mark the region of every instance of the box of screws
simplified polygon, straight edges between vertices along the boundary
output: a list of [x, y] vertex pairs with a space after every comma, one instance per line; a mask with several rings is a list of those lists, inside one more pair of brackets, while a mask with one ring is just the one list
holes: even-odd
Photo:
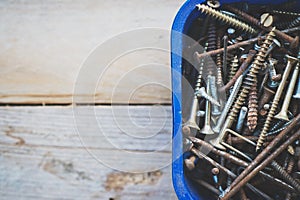
[[183, 151], [183, 157], [182, 168], [185, 180], [195, 193], [191, 196], [207, 199], [219, 199], [223, 200], [234, 199], [272, 199], [276, 200], [287, 199], [300, 199], [300, 86], [299, 69], [300, 65], [299, 38], [300, 13], [298, 1], [283, 1], [279, 4], [269, 4], [262, 1], [255, 3], [240, 2], [230, 3], [223, 1], [210, 0], [194, 4], [193, 19], [185, 29], [185, 34], [195, 42], [183, 41], [182, 55], [181, 107], [182, 112], [181, 121], [181, 128]]

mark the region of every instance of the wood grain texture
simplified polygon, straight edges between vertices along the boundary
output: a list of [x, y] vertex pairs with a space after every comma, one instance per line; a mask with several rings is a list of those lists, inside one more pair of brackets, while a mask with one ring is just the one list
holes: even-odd
[[[132, 107], [118, 106], [114, 109], [120, 115], [117, 119], [113, 116], [111, 107], [107, 106], [93, 107], [94, 115], [90, 114], [91, 107], [0, 107], [0, 187], [1, 199], [114, 199], [137, 199], [176, 199], [171, 180], [171, 149], [161, 148], [171, 141], [171, 108], [167, 106], [156, 108], [149, 106], [136, 106]], [[101, 119], [102, 127], [101, 131], [116, 147], [112, 148], [105, 139], [100, 139], [99, 132], [93, 132], [93, 125], [86, 122], [95, 117]], [[128, 131], [133, 127], [128, 121], [129, 120], [138, 127], [145, 127], [155, 130], [156, 134], [148, 132], [140, 133]], [[138, 161], [132, 157], [120, 158], [119, 154], [126, 150], [132, 153], [144, 153], [142, 157], [138, 157]], [[74, 120], [74, 114], [83, 113], [86, 121]], [[120, 170], [116, 170], [113, 165], [121, 161]], [[79, 127], [86, 127], [87, 132], [81, 132]], [[92, 140], [84, 139], [91, 136]], [[121, 121], [127, 121], [125, 126]], [[130, 113], [131, 120], [126, 113]], [[155, 154], [149, 155], [149, 151]], [[84, 146], [82, 140], [86, 142]], [[96, 153], [101, 151], [101, 155]]]
[[[158, 2], [154, 0], [131, 0], [127, 1], [121, 0], [112, 1], [108, 0], [96, 1], [91, 0], [85, 1], [75, 0], [61, 1], [57, 0], [53, 1], [48, 0], [44, 1], [21, 1], [11, 0], [0, 2], [0, 41], [1, 45], [0, 52], [0, 103], [39, 103], [52, 104], [71, 103], [75, 85], [83, 63], [95, 48], [116, 35], [135, 29], [139, 29], [147, 27], [155, 27], [170, 30], [174, 17], [184, 0], [169, 0]], [[156, 50], [146, 49], [117, 59], [109, 65], [109, 70], [105, 70], [107, 66], [101, 66], [101, 61], [97, 67], [106, 73], [99, 75], [100, 83], [90, 82], [88, 77], [84, 84], [93, 89], [93, 93], [89, 91], [76, 94], [80, 99], [78, 103], [133, 103], [170, 103], [170, 53]], [[168, 49], [170, 35], [167, 33], [163, 35], [153, 35], [153, 44], [167, 43], [166, 48]], [[123, 41], [119, 43], [115, 41], [116, 47], [125, 45]], [[148, 66], [143, 69], [142, 65]], [[163, 67], [156, 66], [161, 64]]]

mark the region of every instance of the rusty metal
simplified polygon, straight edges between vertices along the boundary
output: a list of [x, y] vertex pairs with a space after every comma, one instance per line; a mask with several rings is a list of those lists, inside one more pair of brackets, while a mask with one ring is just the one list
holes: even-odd
[[281, 177], [282, 178], [290, 184], [296, 189], [300, 192], [300, 184], [288, 174], [288, 172], [283, 169], [275, 160], [272, 160], [271, 163], [272, 168], [278, 173]]
[[247, 57], [241, 65], [237, 72], [235, 74], [232, 78], [226, 85], [219, 89], [222, 91], [228, 90], [233, 86], [235, 82], [238, 78], [239, 76], [243, 74], [243, 73], [248, 67], [252, 61], [257, 52], [254, 50], [250, 50]]
[[[201, 151], [195, 148], [193, 148], [192, 147], [191, 152], [196, 155], [201, 159], [203, 159], [205, 160], [213, 166], [214, 166], [221, 170], [225, 173], [230, 177], [232, 178], [236, 178], [238, 176], [231, 171], [214, 160], [201, 152]], [[251, 190], [257, 194], [261, 196], [267, 200], [271, 200], [273, 199], [266, 194], [259, 190], [250, 184], [248, 183], [247, 182], [246, 187], [247, 187]]]
[[238, 70], [239, 62], [237, 55], [235, 55], [231, 61], [230, 66], [228, 80], [229, 81], [233, 78]]
[[[254, 43], [261, 39], [265, 39], [267, 37], [265, 36], [258, 36], [258, 37], [247, 40], [240, 42], [237, 43], [226, 47], [227, 51], [227, 52], [231, 51], [240, 47], [241, 47], [253, 44]], [[200, 62], [200, 59], [207, 57], [216, 55], [224, 52], [224, 47], [219, 49], [218, 49], [208, 52], [200, 53], [196, 51], [194, 54], [195, 59], [199, 61], [197, 62]], [[280, 32], [287, 33], [291, 33], [300, 30], [300, 27], [295, 27], [297, 28], [286, 29]]]
[[257, 156], [243, 172], [233, 181], [230, 187], [234, 187], [251, 172], [264, 158], [268, 156], [271, 151], [284, 137], [296, 127], [299, 125], [300, 121], [300, 114], [296, 116], [289, 125], [276, 136], [265, 149], [263, 149], [261, 153], [257, 155]]
[[249, 71], [246, 76], [240, 92], [230, 112], [229, 113], [227, 118], [219, 135], [217, 138], [210, 141], [213, 145], [219, 148], [225, 148], [220, 144], [225, 136], [226, 129], [230, 128], [233, 123], [237, 117], [239, 112], [241, 108], [245, 102], [248, 95], [251, 87], [255, 84], [256, 78], [263, 64], [264, 59], [265, 61], [266, 52], [268, 48], [271, 44], [273, 40], [275, 35], [273, 31], [271, 31], [267, 36], [262, 45], [262, 47], [259, 51], [255, 58], [250, 70]]
[[216, 125], [213, 129], [215, 133], [219, 134], [219, 133], [229, 111], [235, 99], [242, 84], [243, 76], [240, 76], [235, 83], [231, 94], [230, 95], [225, 105]]
[[[283, 151], [292, 143], [300, 137], [300, 130], [299, 130], [291, 136], [281, 145], [271, 154], [260, 164], [255, 168], [251, 171], [242, 179], [236, 184], [234, 185], [232, 184], [225, 192], [220, 198], [222, 200], [228, 200], [239, 191], [240, 187], [241, 188], [248, 182], [258, 173], [262, 170], [269, 164]], [[295, 188], [299, 191], [300, 191], [299, 188]]]
[[258, 117], [258, 103], [257, 86], [257, 79], [250, 89], [248, 104], [248, 110], [247, 121], [247, 125], [250, 131], [253, 132], [255, 129], [257, 125]]
[[275, 95], [275, 91], [274, 91], [271, 89], [265, 86], [263, 88], [263, 94], [261, 95], [258, 105], [260, 111], [266, 103], [267, 105], [271, 100], [271, 98]]
[[[232, 144], [245, 144], [245, 141], [242, 139], [238, 137], [231, 137], [231, 140]], [[249, 140], [254, 141], [252, 142], [256, 142], [258, 140], [258, 136], [243, 136]], [[267, 136], [265, 141], [269, 142], [270, 141], [274, 139], [275, 138], [274, 134], [273, 136]]]
[[256, 151], [260, 150], [264, 142], [267, 132], [268, 132], [271, 125], [272, 120], [274, 116], [280, 99], [283, 92], [284, 86], [285, 88], [286, 83], [285, 83], [288, 78], [289, 74], [292, 69], [293, 66], [296, 62], [297, 60], [298, 59], [287, 55], [288, 61], [282, 80], [279, 86], [278, 87], [277, 91], [273, 100], [272, 103], [271, 107], [268, 113], [267, 118], [265, 122], [262, 130], [260, 133], [259, 139], [257, 142]]
[[283, 32], [278, 30], [271, 26], [267, 27], [263, 26], [258, 19], [240, 10], [229, 5], [225, 5], [225, 8], [234, 13], [237, 14], [241, 17], [246, 20], [253, 25], [254, 25], [266, 31], [271, 31], [273, 28], [276, 35], [277, 36], [282, 39], [290, 43], [290, 44], [292, 48], [296, 48], [299, 44], [299, 36], [297, 36], [294, 38], [288, 35]]
[[[300, 97], [300, 78], [299, 82], [299, 90], [295, 90], [297, 79], [299, 75], [299, 66], [292, 72], [296, 59], [296, 53], [298, 49], [300, 27], [295, 27], [284, 30], [296, 17], [279, 15], [263, 5], [251, 5], [245, 2], [228, 4], [224, 4], [219, 8], [218, 1], [210, 0], [196, 6], [207, 17], [199, 16], [187, 31], [192, 38], [197, 38], [199, 42], [191, 43], [187, 42], [182, 55], [193, 56], [196, 65], [202, 67], [202, 73], [200, 79], [207, 82], [197, 88], [197, 83], [196, 71], [191, 69], [191, 64], [182, 66], [182, 74], [192, 83], [196, 81], [195, 94], [198, 103], [187, 105], [184, 100], [184, 105], [192, 109], [193, 122], [201, 129], [195, 130], [185, 124], [181, 129], [184, 135], [183, 144], [184, 152], [188, 151], [189, 158], [184, 159], [184, 173], [195, 183], [201, 185], [219, 195], [220, 199], [240, 199], [244, 200], [257, 199], [295, 199], [295, 195], [300, 195], [300, 172], [297, 172], [297, 166], [300, 170], [300, 140], [298, 128], [300, 128], [300, 107], [297, 102], [297, 97]], [[205, 51], [198, 53], [195, 44], [200, 45], [206, 45]], [[259, 180], [262, 184], [257, 186], [262, 192], [252, 185]], [[209, 100], [200, 100], [203, 91]], [[279, 117], [283, 112], [285, 117], [274, 118], [277, 113]], [[256, 28], [251, 34], [251, 25]], [[250, 27], [247, 32], [244, 25]], [[183, 114], [183, 123], [187, 118]], [[203, 165], [202, 161], [210, 166]], [[283, 28], [276, 29], [279, 25]], [[269, 192], [274, 188], [274, 193]], [[296, 155], [297, 147], [299, 153]], [[264, 194], [265, 190], [269, 195]], [[285, 55], [289, 55], [285, 60]], [[223, 84], [226, 79], [227, 83]]]

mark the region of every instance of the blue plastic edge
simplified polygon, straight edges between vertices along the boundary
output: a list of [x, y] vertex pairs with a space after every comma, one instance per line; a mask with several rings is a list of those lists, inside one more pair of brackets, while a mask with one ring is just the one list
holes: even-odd
[[[172, 174], [173, 186], [178, 198], [182, 200], [185, 199], [203, 199], [196, 195], [187, 184], [184, 177], [183, 168], [183, 152], [181, 126], [181, 97], [181, 79], [182, 63], [182, 49], [183, 45], [182, 36], [185, 32], [185, 28], [191, 21], [187, 21], [190, 16], [196, 5], [205, 1], [206, 0], [187, 0], [183, 5], [178, 12], [176, 16], [172, 27], [171, 40], [171, 65], [172, 87], [172, 102], [173, 124], [173, 130], [172, 153]], [[242, 1], [238, 0], [220, 0], [221, 5], [223, 3], [246, 2], [256, 4], [276, 4], [283, 3], [287, 0], [246, 0]], [[195, 16], [190, 19], [196, 18]]]

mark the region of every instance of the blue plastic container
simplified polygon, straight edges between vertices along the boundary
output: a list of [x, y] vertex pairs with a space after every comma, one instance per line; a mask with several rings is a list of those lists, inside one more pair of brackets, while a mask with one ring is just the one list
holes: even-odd
[[[182, 98], [181, 78], [182, 68], [182, 55], [184, 47], [183, 37], [180, 33], [187, 34], [187, 31], [190, 27], [194, 20], [200, 16], [201, 12], [197, 10], [195, 6], [200, 3], [206, 2], [203, 0], [187, 0], [185, 4], [181, 8], [177, 14], [173, 24], [172, 30], [173, 30], [171, 37], [171, 45], [172, 53], [171, 57], [172, 73], [172, 87], [173, 91], [172, 95], [173, 123], [173, 152], [172, 175], [174, 188], [177, 194], [178, 198], [182, 200], [195, 199], [201, 199], [205, 200], [212, 199], [206, 193], [206, 191], [202, 191], [196, 190], [190, 182], [186, 180], [185, 175], [184, 177], [183, 160], [184, 154], [183, 150], [182, 139], [183, 139], [181, 130], [182, 112], [181, 98]], [[246, 1], [232, 0], [220, 0], [221, 4], [227, 3], [246, 2], [250, 4], [258, 4], [271, 5], [285, 3], [287, 0], [250, 0]], [[294, 8], [299, 12], [300, 1], [298, 1], [298, 5]]]

